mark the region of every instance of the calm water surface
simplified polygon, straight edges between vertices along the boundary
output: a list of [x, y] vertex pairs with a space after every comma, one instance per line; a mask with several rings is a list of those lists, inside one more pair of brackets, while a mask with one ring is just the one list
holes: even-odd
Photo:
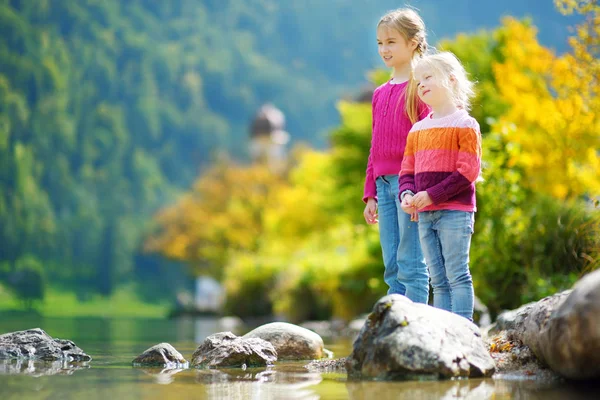
[[[304, 363], [278, 363], [272, 368], [242, 369], [163, 371], [159, 369], [132, 368], [131, 361], [149, 347], [160, 342], [169, 342], [189, 360], [197, 346], [207, 335], [228, 329], [213, 318], [165, 320], [124, 319], [53, 319], [34, 317], [0, 317], [0, 334], [39, 326], [54, 337], [71, 339], [94, 359], [89, 364], [74, 367], [59, 364], [43, 365], [31, 362], [0, 364], [0, 399], [133, 399], [356, 399], [524, 399], [577, 399], [600, 398], [600, 386], [575, 386], [564, 383], [551, 383], [509, 376], [493, 379], [480, 379], [434, 382], [348, 382], [344, 373], [311, 373], [303, 368]], [[328, 341], [325, 337], [326, 347], [333, 351], [335, 358], [347, 356], [351, 350], [351, 340]]]

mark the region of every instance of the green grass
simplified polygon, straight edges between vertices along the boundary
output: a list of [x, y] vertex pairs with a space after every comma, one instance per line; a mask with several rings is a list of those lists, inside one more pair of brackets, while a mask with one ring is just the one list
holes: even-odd
[[[93, 296], [89, 301], [79, 301], [74, 293], [59, 291], [53, 288], [47, 288], [44, 301], [39, 303], [34, 306], [35, 311], [46, 317], [116, 317], [165, 318], [170, 309], [168, 304], [150, 304], [142, 301], [135, 293], [131, 286], [120, 286], [109, 298], [98, 295]], [[23, 304], [5, 288], [0, 285], [0, 312], [7, 311], [23, 311]]]
[[21, 306], [19, 302], [16, 297], [14, 297], [0, 282], [0, 311], [11, 310], [19, 309]]

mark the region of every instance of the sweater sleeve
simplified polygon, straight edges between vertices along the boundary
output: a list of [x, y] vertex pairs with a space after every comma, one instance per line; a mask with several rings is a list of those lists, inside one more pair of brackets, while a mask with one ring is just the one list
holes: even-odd
[[446, 202], [469, 187], [479, 176], [481, 168], [481, 136], [479, 126], [476, 120], [470, 119], [467, 127], [460, 129], [458, 134], [459, 146], [457, 162], [455, 171], [444, 180], [426, 190], [434, 204]]
[[371, 154], [369, 154], [367, 165], [365, 182], [364, 187], [363, 202], [367, 202], [368, 198], [373, 198], [377, 199], [376, 192], [376, 187], [375, 178], [373, 172], [373, 168]]
[[[376, 186], [373, 165], [372, 161], [373, 141], [373, 136], [371, 142], [367, 164], [365, 181], [363, 195], [363, 202], [367, 202], [368, 198], [374, 198], [377, 200], [376, 190]], [[375, 123], [375, 113], [376, 99], [378, 95], [378, 89], [374, 90], [372, 101], [372, 136], [374, 131]]]
[[403, 160], [401, 166], [401, 170], [399, 174], [399, 196], [401, 196], [403, 192], [409, 190], [416, 194], [416, 189], [414, 176], [415, 152], [415, 143], [414, 143], [418, 130], [417, 131], [414, 125], [408, 135]]

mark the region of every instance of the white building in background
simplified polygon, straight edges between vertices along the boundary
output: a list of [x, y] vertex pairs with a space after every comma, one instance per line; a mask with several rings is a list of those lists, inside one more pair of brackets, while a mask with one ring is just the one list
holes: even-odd
[[224, 290], [220, 283], [211, 277], [201, 276], [196, 279], [194, 303], [195, 309], [200, 312], [217, 313], [221, 310], [224, 300]]
[[281, 110], [269, 103], [261, 107], [255, 116], [250, 128], [250, 152], [253, 162], [265, 162], [275, 171], [280, 171], [285, 168], [287, 161], [287, 155], [286, 146], [290, 139], [289, 133], [285, 131], [285, 116]]

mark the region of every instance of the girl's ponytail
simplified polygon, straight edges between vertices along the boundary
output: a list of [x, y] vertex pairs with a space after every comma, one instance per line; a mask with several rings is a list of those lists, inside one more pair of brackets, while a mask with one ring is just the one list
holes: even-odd
[[417, 86], [416, 81], [414, 75], [414, 70], [412, 67], [410, 73], [410, 78], [408, 83], [405, 96], [405, 107], [406, 113], [410, 120], [412, 124], [413, 124], [420, 120], [419, 110], [418, 103], [419, 101], [417, 91]]

